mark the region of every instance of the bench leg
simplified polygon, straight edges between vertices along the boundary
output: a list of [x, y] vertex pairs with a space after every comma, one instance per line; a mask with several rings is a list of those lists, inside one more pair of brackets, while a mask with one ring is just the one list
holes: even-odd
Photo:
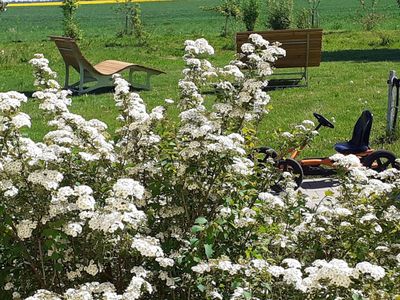
[[130, 69], [129, 72], [129, 82], [133, 87], [133, 69]]
[[69, 65], [67, 64], [65, 64], [65, 80], [64, 89], [68, 89], [69, 87]]
[[151, 85], [150, 80], [151, 75], [152, 74], [148, 73], [146, 75], [146, 80], [145, 85], [147, 90], [150, 90], [151, 89]]

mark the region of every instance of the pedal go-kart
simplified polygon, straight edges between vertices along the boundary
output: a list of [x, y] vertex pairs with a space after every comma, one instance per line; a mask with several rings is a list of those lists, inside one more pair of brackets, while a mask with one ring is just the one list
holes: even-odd
[[[396, 168], [400, 169], [399, 165], [396, 161], [396, 156], [391, 152], [384, 150], [375, 150], [370, 148], [369, 141], [373, 120], [373, 116], [369, 110], [364, 110], [354, 126], [352, 137], [349, 141], [335, 144], [334, 149], [339, 153], [346, 155], [352, 154], [357, 156], [365, 167], [370, 168], [378, 172], [381, 172], [389, 168]], [[302, 150], [308, 145], [306, 139], [298, 150], [291, 150], [288, 158], [279, 157], [278, 153], [270, 147], [261, 147], [257, 149], [257, 153], [261, 153], [265, 156], [258, 162], [265, 163], [270, 158], [274, 159], [276, 167], [283, 172], [288, 172], [293, 174], [298, 188], [301, 185], [304, 175], [316, 175], [327, 176], [335, 174], [335, 168], [334, 163], [329, 157], [319, 158], [306, 158], [298, 160], [297, 159]], [[318, 113], [313, 114], [319, 123], [314, 130], [318, 131], [321, 127], [327, 127], [333, 129], [334, 125], [326, 118]]]

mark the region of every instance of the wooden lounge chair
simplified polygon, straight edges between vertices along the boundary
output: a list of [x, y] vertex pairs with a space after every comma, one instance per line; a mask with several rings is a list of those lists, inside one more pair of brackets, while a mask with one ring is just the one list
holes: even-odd
[[[107, 60], [93, 66], [82, 54], [74, 39], [66, 37], [59, 37], [51, 36], [50, 39], [55, 42], [64, 60], [66, 69], [65, 82], [65, 89], [69, 89], [78, 93], [79, 94], [87, 93], [100, 88], [113, 86], [112, 75], [129, 69], [129, 80], [132, 86], [135, 88], [150, 90], [150, 77], [153, 75], [165, 74], [165, 72], [136, 64], [114, 60]], [[133, 72], [145, 72], [146, 74], [145, 84], [137, 84], [132, 82]], [[72, 66], [80, 75], [80, 80], [77, 82], [70, 85], [69, 82], [69, 67]], [[85, 87], [85, 84], [94, 82], [95, 86]]]

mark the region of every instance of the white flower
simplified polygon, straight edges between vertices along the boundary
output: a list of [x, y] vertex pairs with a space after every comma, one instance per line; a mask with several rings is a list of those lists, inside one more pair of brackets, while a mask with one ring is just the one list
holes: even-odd
[[192, 267], [192, 271], [197, 273], [202, 274], [206, 272], [210, 272], [211, 270], [210, 265], [208, 263], [202, 262], [197, 265]]
[[233, 160], [233, 164], [230, 166], [233, 172], [244, 176], [251, 175], [253, 172], [252, 168], [254, 165], [254, 163], [250, 160], [246, 158], [240, 157], [234, 157]]
[[280, 135], [284, 138], [287, 139], [293, 139], [294, 137], [294, 135], [289, 132], [284, 132]]
[[269, 45], [269, 42], [264, 39], [261, 35], [257, 34], [253, 34], [249, 35], [249, 41], [250, 39], [252, 43], [259, 47], [265, 47]]
[[270, 266], [269, 268], [268, 266], [268, 271], [272, 276], [277, 277], [281, 276], [284, 272], [285, 269], [283, 267], [277, 266]]
[[32, 232], [37, 226], [37, 222], [26, 219], [27, 220], [23, 220], [16, 225], [17, 233], [18, 237], [22, 240], [30, 238], [32, 236]]
[[153, 289], [151, 285], [146, 281], [143, 278], [134, 276], [131, 280], [130, 284], [129, 285], [123, 295], [123, 299], [132, 300], [138, 299], [141, 298], [144, 293], [145, 292], [152, 293]]
[[169, 258], [159, 257], [157, 257], [156, 260], [159, 264], [160, 266], [165, 268], [168, 267], [172, 267], [174, 264], [174, 260]]
[[84, 267], [84, 271], [89, 274], [89, 275], [94, 276], [99, 272], [99, 270], [96, 264], [95, 264], [93, 260], [90, 260], [90, 261], [89, 265]]
[[400, 265], [400, 252], [396, 257], [397, 263], [399, 267]]
[[138, 235], [133, 239], [133, 241], [131, 247], [136, 250], [140, 252], [143, 256], [148, 257], [161, 257], [163, 256], [163, 252], [159, 244], [158, 240], [152, 237], [142, 237]]
[[255, 50], [255, 48], [253, 44], [249, 43], [243, 43], [241, 47], [241, 51], [246, 54], [250, 54], [254, 52]]
[[375, 214], [369, 213], [367, 213], [367, 214], [360, 218], [360, 223], [363, 224], [370, 221], [374, 220], [378, 220]]
[[212, 298], [213, 299], [223, 300], [223, 296], [221, 294], [216, 291], [212, 291], [210, 294], [210, 295]]
[[378, 233], [382, 233], [382, 231], [383, 231], [381, 226], [378, 224], [377, 223], [374, 227], [374, 230]]
[[15, 127], [19, 129], [19, 128], [26, 127], [31, 127], [31, 121], [30, 116], [24, 113], [21, 112], [19, 113], [13, 117], [12, 116], [11, 122]]
[[139, 199], [142, 199], [144, 194], [144, 187], [138, 182], [134, 180], [129, 178], [124, 178], [126, 179], [118, 179], [116, 183], [114, 184], [113, 189], [114, 192], [116, 197], [126, 198], [130, 196], [133, 196]]
[[74, 192], [77, 196], [78, 197], [76, 203], [77, 207], [81, 210], [93, 210], [95, 205], [95, 200], [92, 196], [93, 191], [89, 186], [83, 185], [81, 185], [74, 188]]
[[69, 223], [65, 225], [64, 226], [63, 231], [68, 235], [73, 237], [77, 237], [78, 235], [82, 233], [82, 226], [81, 224], [76, 222], [71, 222], [73, 223]]
[[231, 214], [231, 209], [228, 207], [221, 207], [220, 210], [219, 215], [224, 218], [228, 218]]
[[8, 291], [14, 288], [14, 284], [11, 282], [7, 282], [4, 286], [4, 290]]
[[290, 258], [287, 258], [283, 260], [282, 263], [287, 265], [290, 268], [296, 268], [300, 269], [301, 268], [301, 264], [298, 260]]
[[285, 207], [285, 205], [283, 201], [280, 197], [272, 195], [272, 194], [265, 192], [264, 193], [260, 193], [258, 196], [259, 199], [266, 202], [271, 208], [278, 207]]
[[40, 171], [35, 171], [30, 174], [29, 175], [27, 179], [31, 182], [35, 184], [41, 185], [47, 190], [54, 190], [58, 188], [60, 182], [63, 180], [64, 176], [59, 172], [55, 170], [38, 170]]
[[347, 169], [358, 168], [362, 166], [358, 157], [352, 154], [348, 155], [345, 155], [338, 153], [334, 155], [329, 158], [333, 161], [334, 161], [334, 165], [337, 166], [339, 166]]
[[355, 269], [363, 274], [370, 274], [372, 278], [376, 281], [380, 280], [381, 279], [385, 276], [385, 269], [380, 266], [374, 265], [368, 262], [361, 262], [356, 265]]

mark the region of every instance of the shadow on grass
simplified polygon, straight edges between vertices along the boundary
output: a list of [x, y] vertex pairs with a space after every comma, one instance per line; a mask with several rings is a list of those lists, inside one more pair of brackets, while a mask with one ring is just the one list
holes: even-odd
[[368, 49], [364, 50], [360, 49], [361, 50], [348, 50], [330, 51], [326, 51], [322, 53], [322, 62], [346, 61], [361, 61], [368, 62], [391, 61], [400, 61], [400, 49]]
[[[115, 91], [113, 86], [109, 86], [111, 87], [103, 87], [83, 94], [94, 95], [98, 95], [108, 93], [114, 93]], [[28, 97], [28, 98], [32, 98], [33, 94], [37, 91], [23, 91], [19, 93], [21, 93]], [[138, 93], [144, 90], [139, 88], [134, 88], [130, 87], [130, 92], [134, 92]], [[74, 91], [72, 94], [72, 96], [77, 96], [79, 95], [78, 92]]]

